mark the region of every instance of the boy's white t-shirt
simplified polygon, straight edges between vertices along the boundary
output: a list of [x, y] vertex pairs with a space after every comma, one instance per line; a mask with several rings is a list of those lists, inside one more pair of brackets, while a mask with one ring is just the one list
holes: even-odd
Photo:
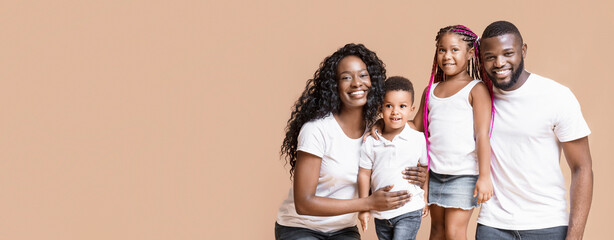
[[[358, 197], [357, 184], [357, 178], [359, 166], [360, 149], [362, 142], [362, 138], [354, 139], [349, 138], [343, 131], [332, 114], [330, 114], [323, 118], [314, 120], [304, 124], [299, 133], [297, 151], [302, 151], [322, 158], [321, 167], [315, 196], [340, 199], [352, 199]], [[278, 212], [277, 223], [284, 226], [293, 227], [299, 227], [326, 232], [331, 232], [356, 225], [357, 213], [352, 213], [335, 216], [318, 216], [300, 215], [296, 212], [293, 195], [293, 190], [291, 187], [287, 198], [282, 204]]]
[[567, 87], [536, 74], [531, 74], [526, 82], [519, 88], [513, 91], [503, 91], [495, 88], [495, 117], [491, 140], [492, 153], [491, 158], [491, 173], [495, 195], [482, 206], [477, 223], [501, 229], [520, 230], [538, 229], [568, 225], [569, 216], [567, 209], [565, 182], [560, 169], [561, 142], [571, 141], [590, 135], [590, 130], [582, 115], [579, 103], [571, 91]]
[[390, 219], [403, 214], [421, 209], [425, 207], [424, 192], [422, 188], [408, 182], [403, 176], [402, 172], [406, 168], [412, 166], [416, 166], [419, 161], [422, 165], [427, 165], [427, 155], [425, 138], [423, 133], [413, 130], [407, 123], [402, 131], [390, 141], [380, 135], [378, 141], [370, 135], [361, 147], [360, 163], [360, 167], [366, 169], [371, 169], [371, 190], [374, 191], [383, 187], [394, 184], [392, 191], [408, 190], [412, 195], [411, 200], [400, 208], [383, 211], [370, 211], [375, 218], [382, 219]]

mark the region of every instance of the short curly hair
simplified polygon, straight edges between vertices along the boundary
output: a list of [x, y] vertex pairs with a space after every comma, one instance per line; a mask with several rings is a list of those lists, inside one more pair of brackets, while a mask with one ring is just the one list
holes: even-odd
[[386, 78], [386, 72], [384, 63], [377, 57], [376, 53], [368, 49], [362, 44], [358, 44], [350, 43], [339, 49], [336, 52], [324, 59], [315, 73], [313, 79], [309, 79], [303, 92], [294, 105], [290, 118], [287, 122], [285, 137], [282, 144], [280, 153], [291, 166], [290, 173], [291, 179], [294, 173], [297, 157], [298, 135], [303, 125], [310, 121], [324, 117], [331, 113], [339, 113], [341, 106], [341, 101], [338, 92], [338, 77], [336, 73], [339, 62], [344, 58], [348, 56], [355, 56], [360, 58], [365, 64], [371, 80], [371, 87], [368, 92], [367, 97], [367, 102], [363, 108], [363, 119], [367, 125], [371, 125], [377, 118], [384, 97], [383, 83]]
[[406, 91], [410, 93], [411, 95], [411, 101], [413, 104], [414, 100], [414, 88], [412, 82], [408, 79], [404, 77], [398, 76], [394, 76], [387, 79], [384, 84], [384, 88], [385, 92], [392, 91]]

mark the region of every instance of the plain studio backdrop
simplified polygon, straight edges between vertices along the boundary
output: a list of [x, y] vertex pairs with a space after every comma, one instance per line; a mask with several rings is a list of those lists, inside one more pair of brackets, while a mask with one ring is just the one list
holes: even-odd
[[[498, 20], [509, 20], [518, 26], [528, 46], [526, 69], [570, 87], [580, 102], [584, 116], [592, 131], [590, 136], [595, 184], [592, 208], [585, 231], [585, 239], [604, 239], [611, 232], [613, 164], [611, 159], [613, 103], [612, 46], [614, 23], [612, 1], [399, 1], [163, 1], [4, 1], [0, 10], [0, 210], [0, 239], [272, 239], [276, 213], [291, 184], [287, 167], [278, 155], [291, 107], [323, 59], [348, 42], [363, 43], [386, 63], [388, 76], [401, 75], [412, 80], [419, 93], [426, 86], [431, 69], [436, 31], [446, 25], [463, 24], [480, 34], [489, 23]], [[431, 218], [425, 218], [418, 239], [427, 239]], [[375, 239], [373, 223], [362, 239]], [[562, 158], [561, 165], [568, 183], [570, 178], [566, 161]], [[468, 237], [473, 238], [476, 222], [471, 220]]]

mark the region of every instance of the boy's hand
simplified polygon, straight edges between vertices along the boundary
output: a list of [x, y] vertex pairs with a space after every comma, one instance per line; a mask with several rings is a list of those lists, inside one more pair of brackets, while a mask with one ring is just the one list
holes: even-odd
[[382, 119], [378, 119], [371, 127], [367, 133], [365, 133], [362, 140], [363, 140], [364, 143], [369, 135], [378, 140], [379, 140], [379, 138], [377, 134], [378, 132], [381, 133], [384, 126], [384, 123]]
[[426, 206], [423, 208], [422, 217], [423, 218], [427, 217], [429, 213], [429, 209], [430, 211], [429, 207], [428, 203], [424, 205]]
[[360, 212], [358, 215], [358, 217], [360, 221], [362, 228], [363, 232], [366, 232], [368, 225], [368, 223], [370, 219], [370, 212], [368, 211], [363, 211], [365, 212]]
[[492, 182], [489, 176], [479, 176], [475, 186], [474, 194], [473, 197], [479, 196], [478, 197], [478, 203], [483, 203], [487, 201], [492, 197], [493, 193], [493, 187]]

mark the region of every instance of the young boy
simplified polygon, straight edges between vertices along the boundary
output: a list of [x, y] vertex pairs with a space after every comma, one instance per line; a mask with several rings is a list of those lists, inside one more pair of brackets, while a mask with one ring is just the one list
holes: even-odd
[[372, 213], [375, 219], [376, 232], [379, 239], [414, 239], [421, 224], [421, 218], [428, 214], [428, 208], [425, 201], [428, 190], [428, 184], [420, 188], [404, 179], [401, 172], [408, 166], [414, 166], [419, 162], [423, 165], [427, 164], [426, 142], [423, 133], [413, 130], [407, 123], [409, 118], [415, 107], [413, 106], [414, 94], [413, 84], [407, 79], [402, 77], [391, 77], [384, 82], [385, 96], [381, 111], [384, 123], [384, 128], [379, 140], [369, 136], [362, 145], [358, 177], [359, 197], [369, 197], [369, 189], [377, 189], [389, 185], [395, 186], [391, 191], [408, 190], [412, 195], [411, 200], [399, 208], [386, 211], [361, 212], [358, 217], [361, 223], [363, 231], [366, 231], [368, 222]]

